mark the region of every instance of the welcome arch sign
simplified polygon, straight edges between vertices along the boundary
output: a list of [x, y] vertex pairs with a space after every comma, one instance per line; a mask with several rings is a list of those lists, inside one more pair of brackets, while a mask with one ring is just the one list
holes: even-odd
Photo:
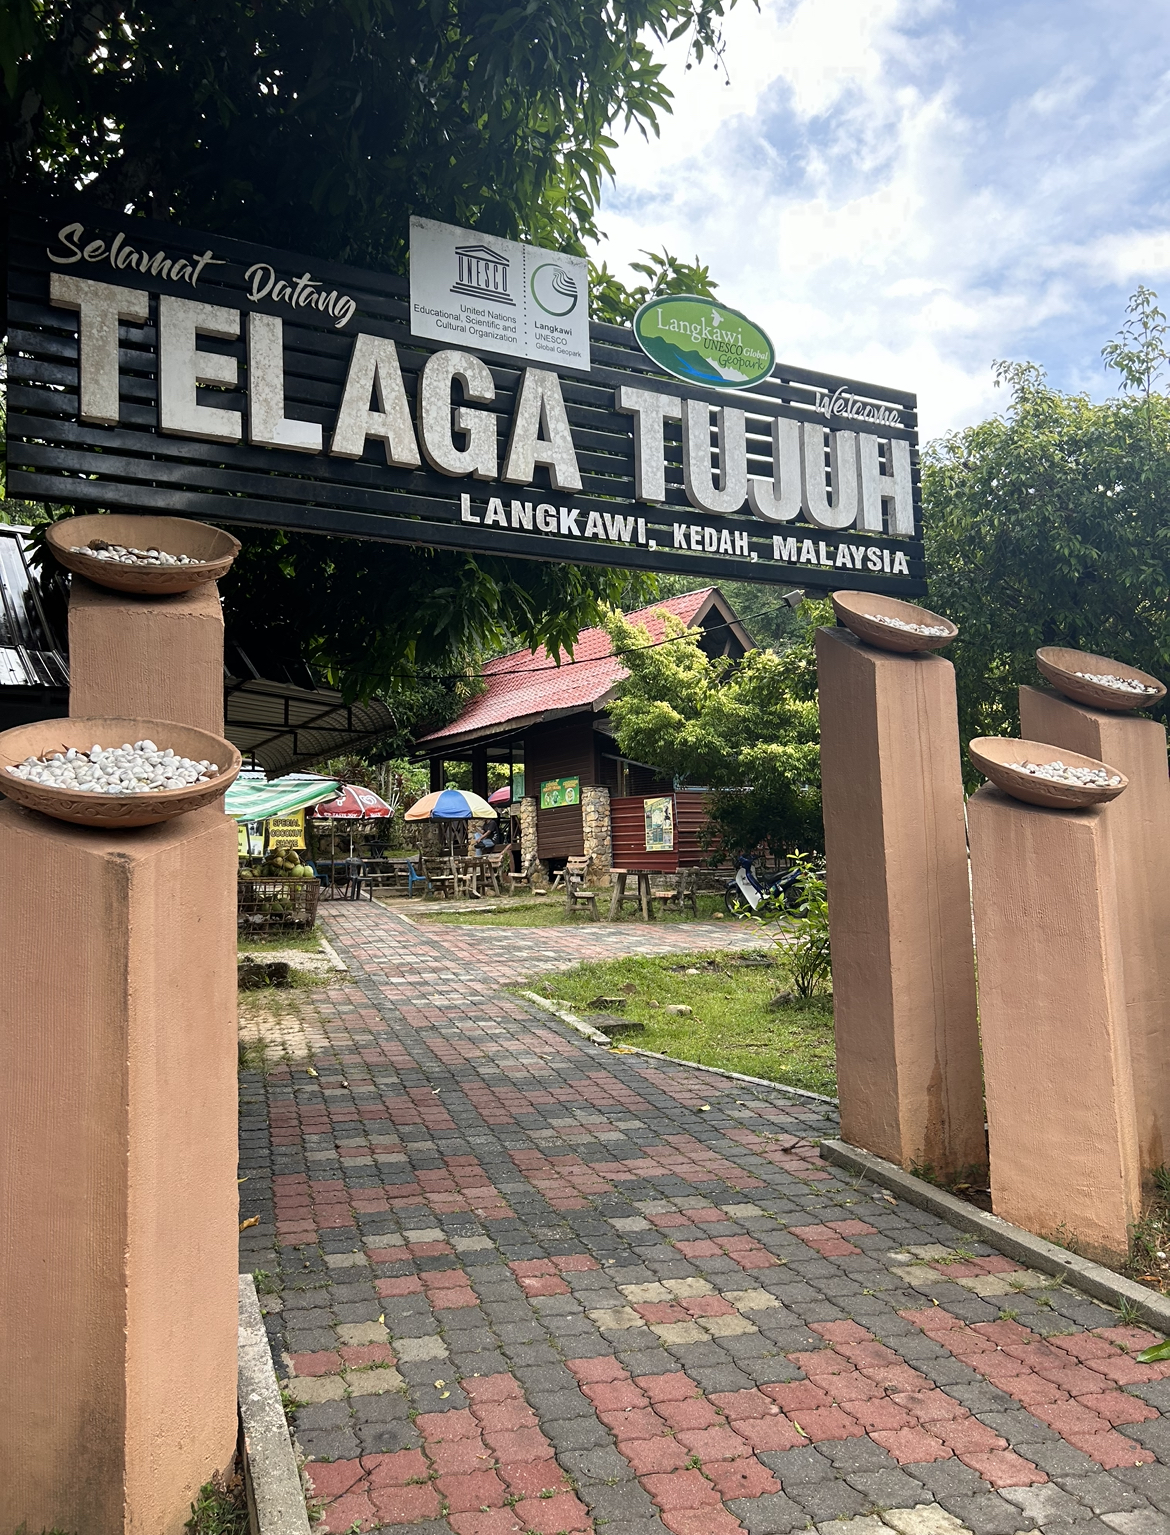
[[[583, 261], [420, 219], [413, 221], [411, 281], [110, 212], [82, 199], [20, 206], [10, 215], [8, 253], [8, 470], [11, 495], [78, 506], [162, 512], [244, 527], [269, 527], [548, 560], [811, 587], [862, 588], [912, 597], [925, 591], [914, 395], [760, 359], [761, 341], [743, 342], [745, 315], [705, 299], [656, 306], [652, 321], [671, 349], [640, 345], [632, 329], [589, 322]], [[734, 371], [737, 355], [755, 359], [757, 376]]]

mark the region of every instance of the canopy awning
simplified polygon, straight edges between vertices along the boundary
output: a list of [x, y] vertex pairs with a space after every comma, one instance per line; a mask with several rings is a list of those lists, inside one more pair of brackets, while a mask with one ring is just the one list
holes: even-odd
[[228, 815], [239, 821], [253, 821], [291, 814], [298, 809], [313, 805], [335, 793], [340, 785], [336, 779], [308, 778], [299, 775], [292, 779], [278, 779], [263, 783], [236, 780], [226, 792], [225, 809]]

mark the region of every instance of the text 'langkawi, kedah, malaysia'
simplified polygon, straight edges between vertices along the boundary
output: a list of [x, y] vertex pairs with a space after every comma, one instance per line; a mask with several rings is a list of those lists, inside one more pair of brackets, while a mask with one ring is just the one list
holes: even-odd
[[157, 510], [240, 526], [266, 526], [535, 558], [809, 586], [861, 587], [914, 596], [923, 589], [915, 403], [912, 395], [774, 363], [770, 339], [743, 314], [712, 300], [674, 296], [647, 306], [635, 330], [590, 322], [584, 261], [431, 221], [413, 220], [411, 281], [113, 214], [82, 201], [23, 207], [11, 215], [8, 276], [9, 494], [80, 506]]

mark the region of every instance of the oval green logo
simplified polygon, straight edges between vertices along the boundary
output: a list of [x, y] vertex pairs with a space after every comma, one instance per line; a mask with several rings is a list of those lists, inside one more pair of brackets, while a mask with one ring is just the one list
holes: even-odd
[[690, 295], [669, 295], [649, 300], [637, 312], [633, 324], [635, 337], [644, 352], [663, 370], [684, 381], [722, 389], [747, 388], [769, 376], [775, 363], [775, 351], [766, 333], [740, 312], [713, 300]]

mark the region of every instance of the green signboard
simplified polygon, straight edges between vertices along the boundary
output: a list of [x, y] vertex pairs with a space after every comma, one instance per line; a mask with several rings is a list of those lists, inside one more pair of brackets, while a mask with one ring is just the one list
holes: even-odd
[[580, 781], [578, 777], [542, 781], [540, 787], [540, 809], [548, 809], [580, 804]]
[[671, 295], [650, 300], [639, 309], [633, 324], [636, 339], [645, 353], [667, 372], [687, 382], [721, 389], [742, 389], [758, 383], [770, 375], [775, 363], [775, 352], [767, 335], [742, 313], [709, 299], [684, 295]]

